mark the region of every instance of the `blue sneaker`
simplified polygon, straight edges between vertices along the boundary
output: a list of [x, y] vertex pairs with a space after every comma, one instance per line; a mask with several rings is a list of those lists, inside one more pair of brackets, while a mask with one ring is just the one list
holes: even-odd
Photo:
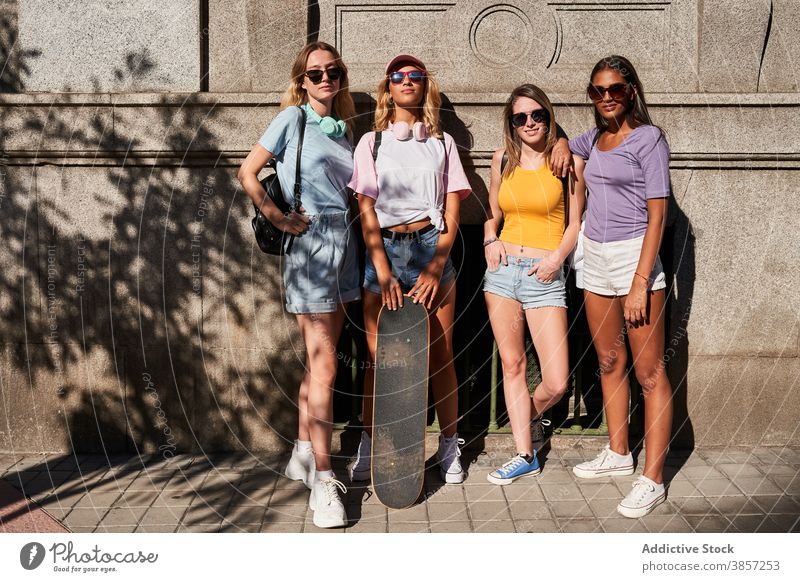
[[491, 483], [501, 485], [506, 485], [511, 483], [516, 479], [525, 476], [538, 475], [541, 470], [538, 460], [534, 451], [532, 461], [529, 463], [523, 454], [518, 454], [499, 468], [487, 475], [487, 480]]

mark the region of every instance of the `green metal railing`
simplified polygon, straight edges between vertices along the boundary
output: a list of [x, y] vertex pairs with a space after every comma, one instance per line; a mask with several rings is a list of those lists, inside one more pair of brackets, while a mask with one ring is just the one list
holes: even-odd
[[[482, 289], [485, 264], [474, 257], [483, 256], [483, 226], [462, 224], [459, 237], [452, 253], [453, 262], [458, 271], [457, 286], [457, 319], [455, 323], [454, 346], [456, 372], [459, 383], [459, 431], [465, 433], [509, 433], [502, 388], [502, 366], [489, 324]], [[573, 283], [569, 283], [569, 345], [571, 374], [568, 395], [548, 412], [555, 433], [569, 435], [606, 435], [607, 427], [602, 408], [596, 358], [585, 320], [581, 314], [582, 296]], [[354, 304], [348, 315], [349, 323], [338, 348], [350, 354], [341, 359], [334, 405], [334, 419], [338, 428], [360, 427], [361, 400], [363, 377], [363, 355], [366, 349], [363, 339], [360, 306]], [[528, 345], [528, 385], [531, 390], [541, 381], [534, 349]], [[429, 430], [438, 430], [438, 422], [431, 411]]]
[[[471, 370], [470, 363], [477, 360], [468, 348], [460, 353], [461, 367], [459, 378], [463, 378], [458, 395], [464, 411], [459, 423], [459, 430], [464, 433], [510, 433], [501, 401], [502, 395], [502, 368], [496, 343], [492, 342], [489, 376], [486, 383], [480, 381], [480, 367]], [[600, 421], [598, 426], [591, 426], [593, 419], [587, 412], [588, 408], [584, 403], [581, 387], [587, 385], [586, 365], [574, 365], [570, 380], [571, 394], [560, 407], [559, 418], [553, 420], [553, 433], [563, 435], [608, 435], [606, 419], [601, 405], [596, 412]], [[340, 386], [337, 392], [340, 400], [346, 397], [349, 403], [349, 408], [346, 414], [339, 413], [339, 420], [334, 426], [340, 429], [360, 426], [361, 400], [363, 377], [360, 371], [359, 347], [355, 339], [348, 339], [350, 355], [341, 359], [350, 367], [347, 386]], [[541, 381], [537, 359], [530, 353], [527, 377], [530, 390]], [[438, 420], [434, 414], [427, 430], [434, 432], [439, 430]], [[482, 403], [488, 398], [488, 414], [482, 414]], [[488, 394], [481, 394], [477, 387], [481, 385], [488, 386]]]

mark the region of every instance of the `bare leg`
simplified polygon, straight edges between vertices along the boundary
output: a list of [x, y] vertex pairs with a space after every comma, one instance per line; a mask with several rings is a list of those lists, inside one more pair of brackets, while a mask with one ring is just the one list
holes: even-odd
[[525, 312], [535, 349], [540, 361], [542, 376], [542, 381], [537, 387], [534, 393], [533, 400], [536, 415], [540, 415], [561, 400], [566, 391], [569, 375], [569, 356], [567, 338], [567, 316], [566, 309], [555, 307], [542, 307], [526, 310]]
[[672, 390], [666, 372], [663, 360], [664, 352], [664, 318], [665, 292], [661, 290], [650, 294], [648, 323], [635, 327], [629, 327], [628, 331], [637, 379], [643, 390], [645, 405], [645, 449], [646, 453], [644, 475], [658, 484], [663, 482], [663, 469], [669, 444], [672, 426]]
[[317, 471], [331, 470], [330, 453], [331, 443], [333, 386], [337, 370], [338, 361], [336, 353], [336, 348], [344, 319], [344, 308], [340, 305], [335, 313], [315, 314], [300, 314], [297, 318], [305, 343], [309, 365], [307, 371], [309, 377], [308, 388], [308, 426], [314, 452]]
[[430, 317], [430, 364], [431, 382], [438, 418], [442, 433], [446, 437], [451, 437], [457, 432], [458, 408], [458, 385], [453, 362], [453, 329], [456, 295], [455, 281], [451, 281], [441, 287], [434, 302]]
[[310, 441], [310, 437], [308, 419], [308, 397], [309, 387], [311, 380], [311, 363], [307, 354], [305, 362], [305, 372], [299, 388], [298, 401], [298, 440], [305, 441]]
[[504, 395], [517, 453], [532, 454], [530, 426], [532, 404], [526, 380], [526, 371], [527, 361], [524, 345], [524, 317], [520, 302], [490, 293], [485, 293], [486, 302], [492, 328], [502, 365]]
[[372, 437], [374, 380], [374, 369], [377, 339], [377, 322], [382, 302], [381, 296], [365, 290], [363, 294], [364, 323], [366, 336], [367, 350], [367, 360], [364, 364], [365, 368], [362, 407], [362, 415], [364, 430]]
[[585, 304], [587, 319], [600, 366], [602, 392], [609, 430], [610, 448], [621, 456], [629, 453], [628, 432], [629, 428], [628, 423], [630, 387], [626, 372], [627, 355], [623, 330], [624, 322], [622, 302], [624, 298], [604, 296], [585, 291]]

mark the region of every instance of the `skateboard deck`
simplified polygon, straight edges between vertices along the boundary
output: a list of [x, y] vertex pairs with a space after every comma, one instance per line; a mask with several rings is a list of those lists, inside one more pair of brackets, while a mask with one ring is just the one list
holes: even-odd
[[389, 508], [400, 509], [408, 507], [418, 499], [423, 486], [425, 457], [425, 431], [427, 422], [429, 337], [428, 313], [424, 306], [405, 299], [402, 308], [392, 311], [384, 307], [379, 314], [375, 374], [371, 471], [373, 488], [380, 502]]

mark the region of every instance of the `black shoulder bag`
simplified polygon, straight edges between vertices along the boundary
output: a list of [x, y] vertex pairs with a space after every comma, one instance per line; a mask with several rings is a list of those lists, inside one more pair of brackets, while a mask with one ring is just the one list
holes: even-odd
[[[301, 158], [306, 120], [306, 111], [300, 106], [301, 115], [299, 129], [299, 136], [296, 159], [296, 168], [293, 201], [291, 205], [286, 203], [278, 177], [277, 171], [261, 180], [261, 184], [269, 198], [284, 215], [293, 212], [301, 207]], [[275, 255], [283, 255], [290, 252], [293, 243], [294, 235], [288, 234], [271, 223], [261, 212], [259, 207], [254, 203], [255, 215], [251, 222], [259, 248], [265, 253]], [[273, 157], [268, 164], [275, 169], [275, 162]]]

